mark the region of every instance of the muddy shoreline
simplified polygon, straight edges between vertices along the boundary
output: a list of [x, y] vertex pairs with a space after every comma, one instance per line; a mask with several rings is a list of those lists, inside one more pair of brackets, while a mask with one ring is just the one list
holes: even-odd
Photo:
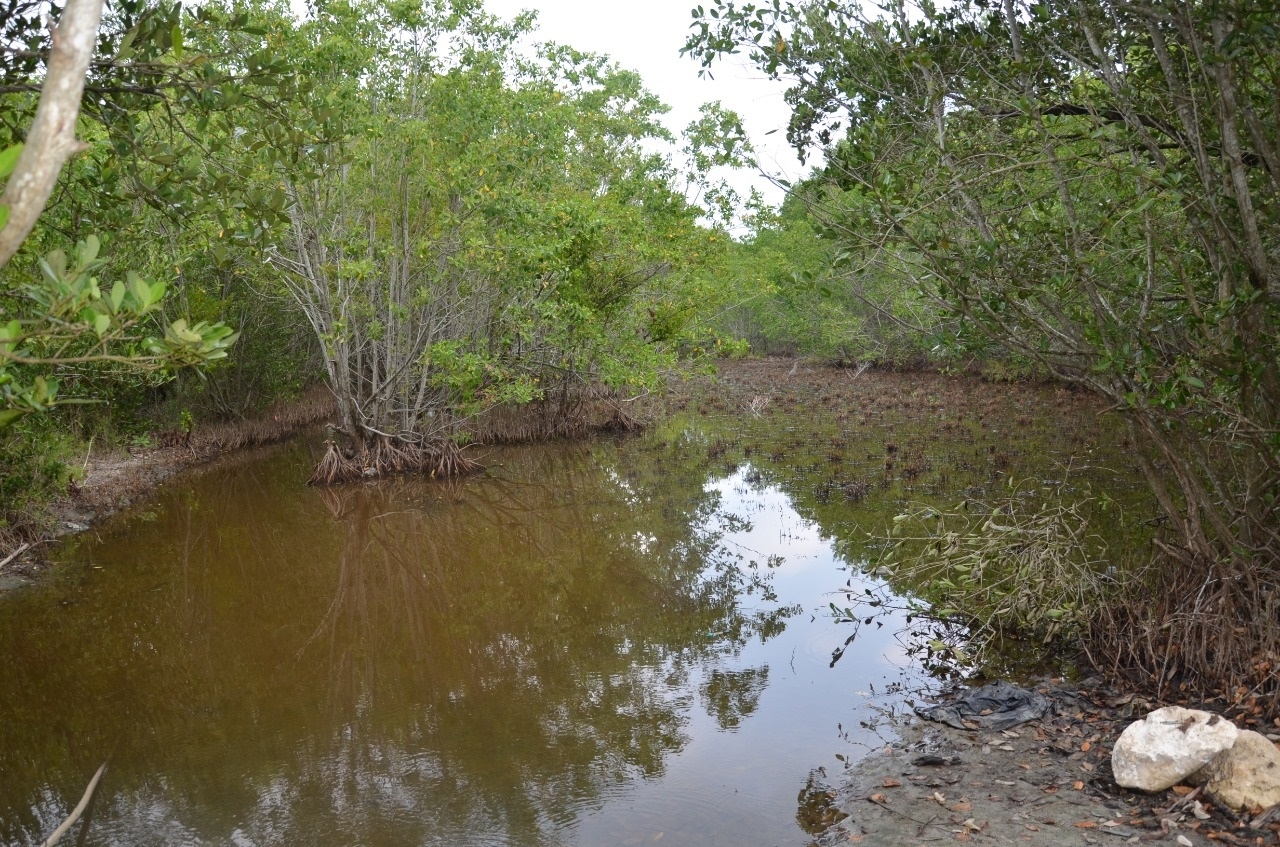
[[66, 495], [49, 505], [44, 529], [39, 537], [10, 549], [0, 549], [0, 594], [39, 579], [51, 566], [46, 551], [59, 538], [85, 530], [153, 492], [164, 481], [184, 471], [286, 440], [321, 424], [333, 411], [332, 396], [323, 388], [315, 388], [294, 401], [278, 404], [255, 418], [204, 427], [188, 434], [161, 433], [154, 436], [158, 446], [122, 449], [99, 449], [91, 451], [68, 487]]
[[1280, 820], [1252, 830], [1248, 814], [1238, 814], [1184, 785], [1153, 795], [1122, 788], [1113, 781], [1109, 754], [1121, 730], [1159, 704], [1105, 687], [1095, 678], [1076, 687], [1061, 680], [1047, 680], [1033, 686], [1052, 701], [1047, 717], [1003, 731], [957, 729], [914, 716], [899, 716], [893, 728], [899, 739], [857, 762], [829, 794], [831, 817], [845, 816], [815, 841], [821, 845], [852, 843], [901, 847], [951, 841], [1041, 847], [1130, 843], [1280, 845]]

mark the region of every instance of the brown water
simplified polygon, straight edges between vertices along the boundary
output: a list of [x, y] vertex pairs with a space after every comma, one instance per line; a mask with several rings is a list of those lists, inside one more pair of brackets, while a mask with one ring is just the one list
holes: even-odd
[[[36, 845], [67, 815], [98, 763], [110, 759], [84, 843], [97, 845], [802, 845], [810, 839], [797, 822], [797, 794], [885, 741], [876, 723], [925, 681], [903, 656], [907, 638], [895, 624], [864, 628], [837, 665], [830, 661], [850, 633], [825, 611], [866, 539], [908, 495], [901, 481], [879, 485], [857, 504], [823, 496], [826, 415], [756, 416], [730, 412], [677, 419], [640, 438], [510, 449], [487, 456], [488, 473], [457, 484], [407, 478], [320, 492], [301, 486], [319, 449], [307, 441], [236, 460], [172, 483], [156, 497], [66, 544], [50, 581], [0, 598], [0, 843]], [[1020, 400], [1041, 417], [1019, 470], [1045, 473], [1079, 449], [1042, 395]], [[939, 459], [922, 487], [968, 489], [1003, 476], [985, 466], [963, 475]], [[872, 427], [863, 436], [878, 450], [885, 433]]]

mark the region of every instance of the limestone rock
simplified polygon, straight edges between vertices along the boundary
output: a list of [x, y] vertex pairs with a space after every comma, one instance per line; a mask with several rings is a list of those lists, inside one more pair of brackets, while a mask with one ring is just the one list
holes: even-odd
[[1233, 723], [1215, 714], [1173, 706], [1158, 709], [1126, 728], [1112, 750], [1112, 767], [1115, 779], [1119, 785], [1147, 791], [1158, 791], [1171, 787], [1202, 768], [1235, 743], [1240, 731]]
[[1246, 730], [1240, 732], [1232, 747], [1213, 759], [1199, 774], [1204, 780], [1207, 788], [1217, 799], [1236, 809], [1268, 808], [1280, 803], [1280, 749], [1260, 733]]

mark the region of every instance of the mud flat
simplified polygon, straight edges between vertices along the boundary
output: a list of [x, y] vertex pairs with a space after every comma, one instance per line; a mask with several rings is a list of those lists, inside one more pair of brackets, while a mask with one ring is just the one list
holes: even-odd
[[1280, 820], [1252, 829], [1249, 821], [1185, 785], [1152, 795], [1121, 788], [1112, 780], [1110, 748], [1125, 726], [1159, 704], [1101, 689], [1077, 690], [1055, 681], [1036, 686], [1051, 699], [1052, 709], [1047, 717], [1004, 731], [961, 730], [915, 717], [902, 717], [896, 726], [898, 740], [860, 761], [846, 774], [847, 782], [832, 793], [832, 807], [845, 816], [817, 841], [821, 845], [853, 843], [900, 847], [951, 842], [1041, 847], [1131, 843], [1280, 845]]

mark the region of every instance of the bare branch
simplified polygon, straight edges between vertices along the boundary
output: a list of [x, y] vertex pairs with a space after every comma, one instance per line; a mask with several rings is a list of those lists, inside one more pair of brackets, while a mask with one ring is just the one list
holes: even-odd
[[76, 120], [85, 83], [85, 75], [96, 44], [96, 36], [105, 0], [68, 0], [54, 34], [47, 74], [35, 118], [24, 148], [0, 201], [9, 208], [9, 219], [0, 233], [0, 267], [7, 264], [31, 231], [44, 208], [65, 162], [85, 146], [75, 138]]

